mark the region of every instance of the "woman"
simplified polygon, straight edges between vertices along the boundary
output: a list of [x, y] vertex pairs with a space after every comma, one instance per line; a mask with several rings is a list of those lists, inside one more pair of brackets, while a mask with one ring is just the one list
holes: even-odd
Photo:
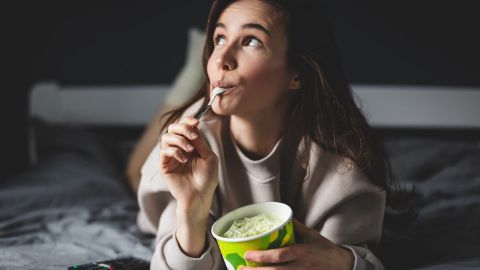
[[[265, 251], [249, 251], [245, 256], [247, 260], [273, 264], [262, 269], [384, 269], [370, 250], [379, 241], [385, 206], [387, 169], [382, 148], [374, 138], [365, 118], [356, 106], [335, 54], [333, 38], [323, 17], [308, 1], [268, 0], [218, 0], [213, 3], [207, 26], [207, 40], [204, 53], [204, 65], [208, 78], [204, 86], [187, 104], [172, 112], [166, 122], [159, 144], [151, 153], [143, 167], [139, 193], [140, 210], [138, 224], [144, 230], [157, 234], [157, 242], [151, 265], [151, 269], [225, 269], [218, 248], [208, 230], [213, 221], [229, 211], [247, 204], [266, 201], [281, 201], [290, 205], [294, 212], [296, 233], [303, 239], [302, 243], [287, 247]], [[212, 106], [213, 111], [200, 120], [191, 117], [208, 102], [210, 93], [216, 86], [228, 89], [226, 93], [216, 98]]]

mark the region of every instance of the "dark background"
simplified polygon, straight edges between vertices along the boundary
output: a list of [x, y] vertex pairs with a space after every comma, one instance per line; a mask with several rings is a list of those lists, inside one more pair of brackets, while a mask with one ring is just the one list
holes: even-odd
[[[206, 22], [210, 1], [193, 0], [187, 1], [134, 1], [130, 0], [64, 1], [43, 0], [39, 1], [13, 1], [2, 4], [1, 59], [3, 73], [0, 93], [1, 125], [0, 178], [25, 170], [27, 166], [27, 125], [28, 91], [34, 82], [46, 80], [55, 80], [62, 84], [147, 84], [170, 83], [183, 65], [187, 40], [186, 31], [191, 25], [203, 29]], [[326, 4], [329, 9], [347, 77], [351, 83], [388, 84], [410, 84], [464, 86], [480, 86], [480, 51], [480, 1], [432, 1], [376, 1], [330, 0]]]

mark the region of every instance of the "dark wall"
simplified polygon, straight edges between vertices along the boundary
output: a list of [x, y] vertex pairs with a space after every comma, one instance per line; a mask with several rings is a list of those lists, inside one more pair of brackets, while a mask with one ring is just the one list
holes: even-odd
[[194, 26], [204, 30], [209, 9], [208, 1], [120, 1], [77, 1], [73, 3], [63, 3], [62, 8], [54, 12], [56, 19], [49, 31], [44, 43], [39, 45], [42, 49], [35, 64], [33, 71], [35, 80], [46, 79], [53, 79], [72, 84], [153, 83], [170, 83], [183, 64], [187, 38], [187, 28]]
[[[42, 5], [36, 4], [43, 14], [34, 13], [37, 20], [30, 20], [32, 24], [44, 25], [40, 32], [34, 33], [39, 39], [34, 46], [38, 52], [33, 69], [34, 80], [53, 79], [69, 83], [147, 83], [170, 82], [183, 64], [186, 41], [186, 29], [192, 25], [204, 29], [210, 1], [121, 1], [42, 1]], [[480, 1], [437, 0], [411, 1], [383, 1], [327, 0], [347, 76], [352, 83], [438, 84], [443, 85], [480, 85], [479, 51]]]
[[362, 83], [417, 84], [480, 86], [480, 15], [480, 1], [466, 0], [379, 1], [365, 0], [360, 1], [350, 0], [328, 0], [331, 13], [343, 59], [345, 70], [351, 82]]
[[4, 76], [1, 77], [0, 104], [1, 137], [0, 144], [0, 180], [7, 176], [20, 171], [26, 168], [28, 162], [27, 147], [27, 91], [30, 86], [32, 79], [32, 64], [39, 51], [38, 34], [48, 25], [45, 23], [38, 24], [36, 14], [39, 8], [25, 9], [22, 6], [27, 3], [22, 1], [16, 2], [12, 1], [2, 5], [1, 14], [1, 41], [0, 45], [1, 51], [1, 57], [0, 66]]
[[[183, 64], [187, 38], [186, 31], [190, 26], [205, 27], [210, 1], [133, 1], [129, 0], [63, 1], [58, 0], [28, 1], [18, 0], [2, 9], [2, 25], [7, 28], [2, 32], [2, 65], [9, 73], [2, 79], [1, 104], [2, 130], [2, 152], [0, 156], [1, 168], [0, 175], [10, 174], [21, 170], [27, 163], [26, 143], [27, 93], [33, 82], [44, 80], [55, 80], [65, 84], [135, 84], [170, 83]], [[347, 76], [352, 83], [383, 83], [451, 85], [480, 85], [479, 53], [480, 1], [431, 0], [419, 1], [379, 1], [327, 0]]]

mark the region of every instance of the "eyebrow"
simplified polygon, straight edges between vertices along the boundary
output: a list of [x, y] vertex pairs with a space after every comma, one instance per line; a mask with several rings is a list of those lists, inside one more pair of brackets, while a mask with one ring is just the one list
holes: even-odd
[[[260, 24], [256, 23], [248, 23], [243, 25], [242, 25], [241, 29], [256, 29], [264, 32], [268, 35], [271, 36], [271, 34], [265, 27]], [[217, 22], [216, 27], [225, 28], [227, 27], [222, 23], [218, 23]]]

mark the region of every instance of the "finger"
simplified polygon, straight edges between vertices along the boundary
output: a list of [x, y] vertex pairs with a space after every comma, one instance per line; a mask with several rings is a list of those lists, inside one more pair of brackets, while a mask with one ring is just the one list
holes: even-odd
[[167, 147], [178, 147], [182, 149], [187, 152], [191, 152], [195, 149], [194, 148], [186, 138], [180, 135], [168, 133], [163, 135], [162, 136], [161, 142], [162, 148]]
[[[201, 157], [199, 158], [205, 159], [211, 156], [213, 153], [211, 149], [205, 140], [202, 136], [198, 136], [197, 138], [191, 141], [191, 142], [199, 156]], [[197, 132], [198, 134], [198, 129], [195, 127], [193, 130], [193, 132]]]
[[184, 118], [180, 119], [179, 123], [183, 123], [191, 126], [195, 126], [195, 127], [199, 125], [200, 121], [197, 119], [193, 117], [189, 116], [185, 117], [182, 117]]
[[167, 134], [175, 134], [183, 136], [191, 140], [196, 139], [198, 136], [198, 132], [192, 132], [196, 125], [191, 125], [188, 123], [183, 122], [179, 122], [179, 123], [170, 124], [167, 129]]
[[302, 268], [298, 266], [300, 265], [290, 263], [286, 263], [286, 264], [272, 266], [268, 266], [258, 267], [260, 266], [254, 267], [242, 266], [238, 269], [241, 270], [293, 270], [297, 269], [299, 270], [303, 270], [308, 269], [304, 267]]
[[192, 117], [186, 117], [181, 119], [179, 123], [171, 124], [168, 128], [168, 133], [174, 133], [185, 137], [190, 139], [193, 146], [200, 157], [201, 158], [207, 158], [211, 156], [212, 152], [210, 148], [206, 142], [199, 134], [198, 127], [199, 121]]
[[248, 251], [244, 256], [246, 260], [255, 262], [268, 263], [282, 263], [291, 262], [295, 261], [298, 257], [300, 250], [296, 247], [300, 245], [294, 245], [275, 249], [268, 250]]
[[170, 160], [170, 159], [174, 159], [181, 163], [185, 163], [189, 160], [188, 159], [184, 153], [180, 148], [176, 147], [163, 147], [160, 151], [160, 161], [161, 165], [163, 165], [167, 164]]

